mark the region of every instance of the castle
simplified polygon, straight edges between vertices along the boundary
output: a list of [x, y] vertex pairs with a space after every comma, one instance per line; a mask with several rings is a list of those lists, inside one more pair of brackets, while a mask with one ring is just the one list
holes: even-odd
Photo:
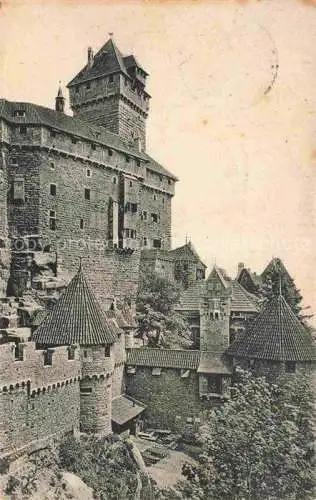
[[[102, 434], [127, 431], [135, 433], [141, 424], [169, 427], [180, 432], [201, 422], [206, 409], [228, 397], [235, 362], [262, 373], [310, 372], [316, 358], [312, 339], [281, 295], [263, 308], [252, 277], [241, 267], [237, 279], [232, 279], [216, 265], [206, 279], [206, 267], [190, 242], [171, 251], [171, 203], [177, 178], [146, 153], [146, 122], [150, 97], [145, 89], [147, 73], [132, 55], [123, 56], [111, 38], [96, 54], [89, 47], [86, 65], [68, 85], [73, 118], [65, 114], [65, 100], [59, 88], [55, 110], [32, 104], [0, 100], [1, 177], [0, 190], [0, 335], [1, 404], [0, 409], [0, 455], [16, 455], [34, 449], [47, 440], [71, 432]], [[189, 322], [196, 349], [154, 349], [135, 345], [135, 300], [140, 270], [157, 272], [185, 285], [177, 309]]]

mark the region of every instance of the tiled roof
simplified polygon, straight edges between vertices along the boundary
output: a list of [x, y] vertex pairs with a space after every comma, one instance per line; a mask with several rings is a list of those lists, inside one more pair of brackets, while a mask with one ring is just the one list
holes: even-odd
[[259, 311], [259, 307], [255, 298], [251, 296], [251, 294], [246, 291], [236, 280], [231, 282], [232, 287], [231, 304], [231, 311], [236, 312], [254, 312], [254, 313]]
[[171, 262], [173, 261], [173, 259], [171, 255], [169, 250], [157, 249], [142, 249], [141, 252], [141, 259], [144, 260], [153, 260], [160, 259], [167, 260]]
[[115, 321], [107, 319], [86, 279], [80, 266], [79, 270], [59, 299], [52, 310], [45, 318], [33, 335], [34, 340], [39, 344], [50, 345], [69, 345], [73, 344], [90, 345], [111, 344], [115, 342], [119, 329]]
[[[177, 178], [161, 165], [154, 160], [146, 152], [140, 152], [135, 148], [126, 145], [117, 134], [107, 131], [104, 127], [100, 127], [46, 107], [30, 103], [8, 101], [4, 99], [0, 99], [0, 117], [10, 123], [18, 125], [22, 124], [29, 125], [43, 125], [95, 143], [101, 144], [121, 152], [132, 155], [145, 161], [146, 167], [160, 174], [167, 176], [177, 181]], [[15, 112], [22, 110], [26, 112], [24, 117], [15, 116]]]
[[87, 64], [69, 83], [68, 87], [96, 78], [118, 72], [122, 72], [128, 77], [129, 77], [122, 53], [119, 50], [112, 39], [109, 39], [94, 56], [93, 63], [90, 68]]
[[215, 273], [215, 275], [217, 275], [224, 287], [227, 288], [230, 286], [231, 280], [231, 279], [223, 268], [220, 268], [216, 265], [214, 265], [207, 279], [207, 281], [213, 279]]
[[263, 310], [251, 323], [245, 333], [236, 339], [228, 348], [227, 353], [237, 357], [251, 359], [251, 358], [281, 361], [316, 361], [315, 345], [310, 334], [300, 322], [281, 295], [272, 299]]
[[206, 268], [207, 267], [201, 260], [198, 254], [191, 241], [190, 241], [184, 245], [170, 251], [171, 255], [176, 259], [191, 259], [195, 262], [202, 264], [202, 266]]
[[168, 368], [191, 369], [196, 370], [198, 367], [200, 359], [200, 351], [194, 350], [180, 350], [170, 349], [148, 348], [134, 348], [127, 351], [127, 364], [135, 366]]
[[127, 422], [141, 413], [146, 409], [146, 406], [142, 403], [126, 395], [122, 395], [112, 400], [112, 409], [111, 420], [120, 425], [121, 425]]
[[200, 363], [198, 369], [198, 373], [227, 374], [232, 374], [232, 369], [228, 365], [228, 364], [224, 359], [222, 353], [216, 353], [203, 351], [201, 352]]
[[[91, 124], [65, 114], [46, 107], [30, 103], [8, 101], [4, 99], [0, 99], [0, 117], [12, 124], [41, 125], [45, 125], [55, 130], [59, 130], [70, 134], [79, 137], [104, 145], [135, 156], [147, 161], [147, 158], [135, 148], [127, 147], [117, 134], [108, 131], [103, 127], [98, 127]], [[25, 117], [15, 116], [15, 112], [21, 110], [25, 111]]]
[[193, 282], [185, 289], [181, 293], [180, 298], [180, 302], [175, 306], [175, 310], [184, 311], [199, 311], [201, 297], [203, 293], [205, 282], [200, 280]]
[[155, 172], [159, 174], [167, 176], [172, 179], [176, 181], [179, 179], [171, 173], [164, 167], [159, 163], [156, 161], [149, 155], [145, 152], [142, 152], [142, 156], [148, 163], [146, 164], [146, 168]]

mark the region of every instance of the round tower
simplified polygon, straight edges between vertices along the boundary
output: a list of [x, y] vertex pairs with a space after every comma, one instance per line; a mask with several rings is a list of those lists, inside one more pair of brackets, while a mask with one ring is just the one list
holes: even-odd
[[102, 310], [93, 292], [84, 275], [80, 264], [79, 270], [59, 299], [51, 313], [47, 316], [32, 336], [39, 346], [52, 346], [80, 344], [81, 372], [79, 402], [80, 406], [80, 420], [79, 425], [81, 432], [106, 435], [111, 432], [112, 379], [115, 359], [114, 344], [117, 340], [119, 329], [116, 323], [108, 319]]
[[227, 354], [233, 358], [236, 363], [260, 376], [266, 376], [274, 380], [276, 376], [284, 373], [289, 375], [297, 373], [311, 374], [315, 366], [316, 360], [315, 344], [311, 335], [301, 323], [281, 294], [272, 299], [255, 319], [251, 322], [243, 335], [237, 337], [227, 350]]

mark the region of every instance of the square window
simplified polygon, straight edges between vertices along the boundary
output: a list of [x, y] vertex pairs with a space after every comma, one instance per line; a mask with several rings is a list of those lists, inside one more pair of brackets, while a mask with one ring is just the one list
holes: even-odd
[[21, 125], [19, 128], [20, 133], [22, 134], [26, 134], [27, 132], [27, 127], [25, 125]]
[[141, 163], [140, 160], [136, 160], [136, 163], [137, 167], [140, 167]]
[[50, 167], [53, 169], [55, 169], [55, 165], [52, 161], [50, 164]]
[[125, 158], [125, 160], [128, 164], [130, 161], [130, 157], [126, 155]]
[[80, 229], [84, 229], [84, 222], [83, 218], [80, 218]]
[[90, 200], [91, 193], [89, 188], [85, 188], [84, 193], [85, 200]]
[[49, 213], [49, 226], [51, 230], [56, 230], [56, 212], [54, 210], [50, 210]]
[[78, 141], [77, 140], [74, 136], [73, 138], [72, 136], [71, 141], [73, 144], [77, 144]]
[[171, 181], [172, 180], [168, 179], [168, 185], [171, 185]]
[[57, 192], [57, 188], [56, 184], [50, 184], [50, 195], [55, 196], [56, 196]]
[[146, 246], [147, 246], [147, 237], [144, 237], [143, 240], [143, 245]]
[[133, 213], [137, 213], [137, 203], [131, 203], [131, 212]]
[[154, 201], [156, 201], [157, 200], [157, 196], [155, 194], [153, 197]]
[[89, 169], [86, 170], [86, 175], [87, 177], [91, 177], [91, 170]]
[[25, 110], [16, 110], [14, 114], [16, 117], [25, 117]]
[[161, 247], [161, 240], [159, 239], [154, 239], [153, 242], [153, 248], [155, 248], [160, 249]]
[[50, 132], [50, 136], [53, 138], [55, 138], [57, 134], [56, 135], [56, 131], [52, 130]]
[[114, 80], [114, 79], [113, 75], [110, 75], [109, 77], [109, 81], [111, 84]]
[[151, 217], [152, 222], [157, 223], [158, 221], [158, 215], [154, 213], [153, 214], [152, 212]]
[[133, 186], [133, 182], [131, 180], [129, 183], [130, 188], [131, 187]]
[[105, 352], [104, 350], [105, 357], [110, 357], [110, 345], [106, 345], [108, 346], [105, 346]]
[[95, 143], [93, 143], [92, 142], [91, 147], [92, 150], [96, 150], [97, 147]]
[[295, 373], [296, 371], [296, 362], [294, 361], [289, 361], [285, 362], [285, 372], [288, 373]]
[[113, 177], [113, 184], [117, 184], [117, 177]]
[[108, 156], [111, 156], [109, 157], [113, 156], [113, 151], [110, 149], [108, 149]]
[[78, 93], [79, 93], [79, 86], [75, 87], [75, 92]]
[[91, 88], [91, 84], [89, 81], [86, 85], [86, 89], [89, 90]]

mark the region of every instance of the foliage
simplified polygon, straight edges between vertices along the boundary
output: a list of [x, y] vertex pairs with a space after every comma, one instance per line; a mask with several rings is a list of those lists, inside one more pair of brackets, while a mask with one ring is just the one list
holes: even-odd
[[175, 306], [180, 300], [181, 287], [173, 282], [155, 273], [145, 273], [141, 275], [136, 305], [137, 318], [139, 326], [138, 331], [139, 336], [144, 339], [148, 338], [148, 347], [188, 347], [191, 343], [190, 332], [186, 321], [174, 310]]
[[300, 314], [302, 309], [301, 305], [302, 296], [297, 288], [293, 279], [287, 271], [281, 260], [275, 257], [269, 264], [262, 274], [262, 284], [261, 291], [266, 298], [270, 299], [274, 296], [278, 296], [281, 290], [283, 296], [296, 315]]
[[[64, 440], [60, 447], [60, 465], [67, 470], [76, 474], [89, 486], [94, 490], [96, 497], [102, 500], [117, 500], [123, 498], [127, 500], [136, 498], [136, 492], [140, 489], [146, 491], [146, 498], [150, 499], [151, 483], [148, 479], [143, 478], [129, 452], [129, 447], [115, 435], [104, 438], [89, 438], [85, 442], [76, 440], [71, 436]], [[143, 493], [140, 492], [140, 498], [143, 498]]]
[[186, 465], [183, 472], [187, 479], [180, 487], [184, 498], [215, 500], [248, 499], [254, 500], [281, 499], [313, 499], [313, 465], [314, 455], [311, 424], [313, 408], [312, 395], [308, 381], [298, 376], [286, 381], [281, 379], [274, 385], [269, 385], [264, 378], [256, 378], [246, 372], [239, 372], [239, 379], [233, 388], [231, 399], [222, 406], [210, 411], [208, 422], [201, 430], [201, 438], [203, 442], [203, 452], [196, 467]]

